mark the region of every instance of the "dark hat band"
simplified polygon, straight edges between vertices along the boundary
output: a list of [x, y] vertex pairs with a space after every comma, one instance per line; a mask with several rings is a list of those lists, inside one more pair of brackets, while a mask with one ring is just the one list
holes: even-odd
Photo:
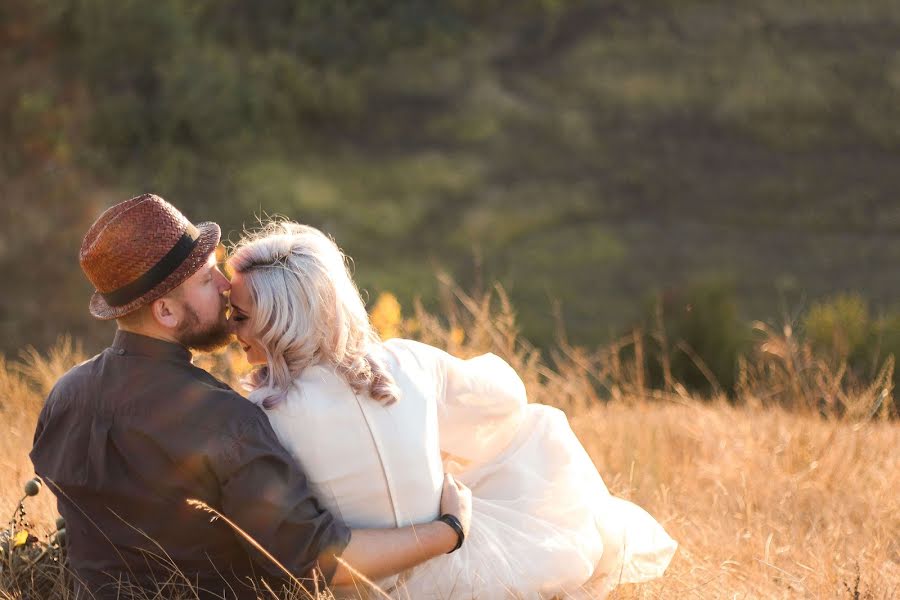
[[179, 267], [191, 253], [199, 240], [199, 230], [192, 225], [188, 225], [182, 236], [162, 259], [142, 275], [133, 281], [113, 291], [100, 294], [109, 306], [116, 307], [125, 305], [139, 298], [160, 284]]

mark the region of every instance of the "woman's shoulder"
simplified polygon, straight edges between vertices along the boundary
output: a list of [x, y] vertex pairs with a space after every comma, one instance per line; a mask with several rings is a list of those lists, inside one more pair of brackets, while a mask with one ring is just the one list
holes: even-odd
[[389, 350], [399, 352], [408, 352], [412, 353], [419, 352], [426, 352], [436, 350], [434, 347], [415, 340], [403, 338], [392, 338], [382, 342], [383, 347]]
[[[335, 404], [345, 396], [353, 394], [344, 378], [339, 375], [334, 366], [322, 365], [312, 365], [307, 367], [291, 382], [289, 386], [282, 394], [282, 399], [274, 406], [275, 412], [294, 412], [304, 406], [327, 404]], [[251, 394], [251, 400], [259, 400], [272, 392], [262, 388]]]
[[402, 338], [394, 338], [384, 341], [382, 345], [386, 352], [400, 362], [414, 362], [423, 368], [436, 362], [444, 352], [438, 348], [418, 341]]

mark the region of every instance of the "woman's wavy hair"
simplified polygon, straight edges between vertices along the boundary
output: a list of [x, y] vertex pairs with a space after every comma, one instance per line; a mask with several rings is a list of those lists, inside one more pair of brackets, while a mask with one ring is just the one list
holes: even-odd
[[386, 405], [398, 400], [399, 391], [393, 378], [373, 352], [381, 345], [381, 340], [371, 325], [361, 297], [348, 269], [348, 259], [331, 238], [315, 228], [286, 220], [270, 220], [257, 230], [246, 232], [233, 249], [227, 263], [232, 272], [241, 274], [253, 298], [251, 325], [266, 354], [266, 364], [253, 370], [245, 382], [250, 390], [260, 390], [263, 408], [271, 409], [283, 399], [292, 383], [308, 367], [314, 365], [332, 365], [356, 393], [363, 393]]

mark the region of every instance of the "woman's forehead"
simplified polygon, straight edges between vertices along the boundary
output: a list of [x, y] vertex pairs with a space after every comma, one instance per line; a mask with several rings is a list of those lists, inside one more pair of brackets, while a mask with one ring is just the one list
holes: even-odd
[[246, 310], [252, 303], [251, 296], [243, 278], [240, 273], [235, 273], [231, 280], [231, 289], [230, 296], [232, 303], [237, 305], [239, 309]]

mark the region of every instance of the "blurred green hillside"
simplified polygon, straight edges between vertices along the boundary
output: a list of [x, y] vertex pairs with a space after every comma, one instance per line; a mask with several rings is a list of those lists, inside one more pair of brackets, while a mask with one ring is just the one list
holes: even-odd
[[563, 0], [484, 1], [102, 0], [5, 0], [0, 6], [0, 268], [0, 352], [12, 352], [26, 344], [46, 345], [64, 331], [86, 340], [88, 349], [99, 348], [110, 332], [87, 317], [88, 287], [77, 265], [82, 233], [105, 206], [149, 190], [173, 202], [195, 221], [211, 219], [233, 232], [263, 213], [278, 213], [327, 229], [356, 261], [356, 277], [372, 296], [389, 289], [407, 306], [416, 296], [433, 305], [440, 296], [434, 273], [443, 269], [469, 290], [499, 280], [510, 293], [527, 337], [542, 345], [552, 340], [561, 317], [571, 342], [596, 346], [641, 317], [652, 291], [712, 281], [732, 285], [742, 318], [768, 318], [842, 290], [860, 291], [879, 313], [892, 307], [900, 291], [900, 8], [896, 0], [760, 0], [719, 3], [684, 0], [571, 2]]

